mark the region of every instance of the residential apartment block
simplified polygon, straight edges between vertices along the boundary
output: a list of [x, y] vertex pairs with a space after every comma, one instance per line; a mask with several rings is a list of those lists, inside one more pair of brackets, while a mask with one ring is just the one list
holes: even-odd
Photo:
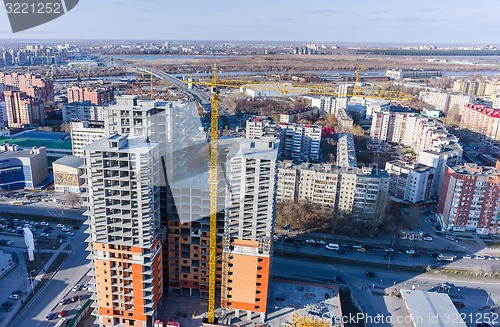
[[0, 72], [0, 83], [5, 85], [4, 89], [6, 90], [19, 91], [24, 92], [27, 96], [44, 102], [45, 103], [49, 104], [54, 102], [54, 86], [52, 80], [44, 78], [39, 75], [30, 73], [20, 74], [15, 72], [9, 73]]
[[486, 107], [483, 105], [477, 105], [471, 104], [464, 107], [459, 127], [464, 128], [484, 136], [492, 140], [500, 140], [500, 109], [495, 109]]
[[162, 249], [163, 235], [160, 226], [160, 158], [158, 145], [142, 138], [131, 138], [117, 134], [101, 139], [85, 147], [85, 175], [87, 194], [87, 218], [88, 247], [92, 280], [91, 286], [95, 320], [97, 326], [128, 326], [141, 327], [152, 326], [157, 314], [158, 304], [163, 292]]
[[357, 167], [357, 163], [356, 154], [353, 135], [349, 133], [343, 133], [338, 135], [337, 150], [337, 165], [341, 167], [350, 167], [352, 168]]
[[316, 116], [320, 114], [320, 109], [315, 107], [311, 107], [313, 108], [306, 108], [291, 110], [289, 111], [285, 114], [280, 114], [280, 122], [289, 123], [293, 123], [299, 120], [303, 119], [307, 119]]
[[44, 103], [42, 100], [28, 96], [25, 92], [19, 91], [4, 91], [8, 126], [16, 128], [23, 128], [29, 126], [41, 126], [45, 124], [44, 107]]
[[224, 227], [222, 288], [221, 292], [222, 306], [235, 312], [237, 318], [245, 311], [248, 319], [255, 313], [259, 315], [261, 322], [265, 321], [269, 291], [271, 259], [271, 250], [274, 227], [278, 149], [278, 144], [270, 140], [240, 139], [238, 143], [234, 143], [227, 155], [227, 173], [228, 189], [226, 193], [226, 211]]
[[103, 113], [105, 109], [101, 106], [97, 106], [93, 104], [89, 101], [85, 101], [81, 102], [74, 102], [62, 105], [62, 115], [63, 121], [67, 122], [76, 121], [103, 121], [104, 119]]
[[284, 161], [279, 163], [277, 191], [277, 202], [283, 202], [290, 201], [309, 202], [333, 209], [338, 212], [352, 215], [360, 219], [367, 219], [379, 221], [383, 218], [386, 207], [389, 183], [389, 175], [385, 172], [372, 167], [353, 168], [349, 167], [343, 168], [325, 164], [314, 164], [308, 163], [294, 164], [290, 161]]
[[410, 147], [418, 154], [423, 151], [431, 150], [432, 151], [438, 151], [441, 147], [452, 144], [458, 144], [459, 138], [448, 132], [448, 131], [442, 123], [434, 119], [419, 115], [408, 117], [405, 127], [404, 136], [401, 142], [403, 144]]
[[462, 109], [465, 105], [473, 103], [477, 100], [477, 96], [470, 95], [466, 94], [457, 94], [442, 92], [434, 92], [420, 91], [419, 97], [425, 102], [433, 106], [438, 110], [446, 112], [451, 108], [457, 107], [459, 111], [458, 113], [461, 114], [462, 113]]
[[320, 157], [320, 149], [322, 133], [322, 127], [317, 125], [306, 125], [280, 122], [276, 123], [269, 119], [264, 117], [253, 117], [247, 121], [246, 134], [246, 139], [256, 139], [271, 136], [275, 136], [280, 138], [280, 154], [285, 158], [291, 158], [295, 160], [304, 161], [310, 160], [313, 161], [319, 161]]
[[463, 153], [463, 148], [458, 143], [456, 144], [445, 145], [436, 150], [427, 150], [419, 153], [417, 162], [419, 163], [435, 169], [434, 173], [433, 184], [431, 188], [432, 196], [439, 196], [443, 182], [445, 171], [447, 166], [451, 166], [460, 165]]
[[115, 97], [114, 94], [114, 90], [110, 88], [98, 88], [79, 86], [75, 86], [67, 88], [67, 96], [69, 104], [76, 102], [84, 102], [88, 101], [94, 105], [101, 106], [109, 104], [114, 101]]
[[418, 115], [415, 110], [405, 108], [397, 106], [392, 106], [388, 107], [384, 107], [379, 111], [372, 113], [372, 121], [370, 133], [371, 138], [377, 141], [393, 142], [398, 143], [402, 142], [407, 122], [409, 118]]
[[468, 230], [472, 230], [479, 234], [498, 234], [500, 225], [500, 165], [497, 161], [497, 167], [480, 167], [474, 164], [466, 164], [447, 167], [444, 178], [438, 203], [437, 214], [441, 217], [442, 221], [447, 228], [461, 231]]
[[430, 200], [432, 194], [432, 188], [435, 171], [434, 168], [419, 164], [403, 162], [399, 160], [394, 160], [386, 163], [385, 169], [390, 176], [389, 189], [389, 195], [397, 199], [414, 203]]
[[87, 145], [97, 140], [102, 138], [105, 134], [105, 130], [103, 122], [92, 122], [83, 121], [79, 122], [70, 122], [70, 130], [72, 146], [73, 156], [83, 157], [84, 153], [83, 148]]

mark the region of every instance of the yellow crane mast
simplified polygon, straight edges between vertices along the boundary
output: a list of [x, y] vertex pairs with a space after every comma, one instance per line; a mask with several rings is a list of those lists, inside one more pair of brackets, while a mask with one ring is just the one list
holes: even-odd
[[359, 80], [359, 78], [360, 72], [366, 70], [366, 68], [359, 68], [361, 69], [357, 69], [355, 73], [355, 83], [353, 91], [353, 95], [355, 96], [359, 95], [360, 91], [361, 91], [359, 85], [358, 86]]
[[216, 280], [217, 232], [217, 204], [218, 182], [218, 141], [219, 135], [218, 120], [219, 116], [218, 111], [219, 96], [218, 85], [218, 77], [216, 64], [214, 64], [211, 86], [211, 122], [210, 155], [209, 176], [210, 198], [210, 229], [209, 252], [209, 289], [208, 308], [207, 319], [209, 324], [213, 324], [214, 322]]

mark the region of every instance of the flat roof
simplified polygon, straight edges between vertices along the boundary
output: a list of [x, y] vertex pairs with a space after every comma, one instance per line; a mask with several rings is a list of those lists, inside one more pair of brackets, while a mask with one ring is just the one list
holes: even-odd
[[53, 164], [57, 164], [74, 168], [77, 168], [84, 164], [84, 159], [79, 157], [71, 156], [66, 156], [61, 158], [60, 158], [53, 162]]
[[22, 157], [25, 158], [29, 158], [34, 157], [38, 155], [38, 153], [32, 153], [31, 150], [23, 149], [19, 149], [21, 150], [13, 151], [0, 151], [0, 159], [20, 158]]
[[[415, 327], [433, 327], [437, 326], [444, 327], [467, 327], [467, 326], [460, 317], [460, 314], [453, 303], [448, 294], [442, 293], [413, 290], [401, 290], [401, 294], [414, 323]], [[457, 319], [449, 319], [449, 317], [454, 317]]]
[[21, 147], [40, 147], [44, 146], [48, 149], [62, 149], [71, 150], [72, 146], [71, 141], [67, 140], [60, 140], [36, 138], [34, 139], [26, 137], [15, 137], [17, 138], [9, 137], [0, 137], [0, 144], [7, 143], [12, 144], [16, 144]]

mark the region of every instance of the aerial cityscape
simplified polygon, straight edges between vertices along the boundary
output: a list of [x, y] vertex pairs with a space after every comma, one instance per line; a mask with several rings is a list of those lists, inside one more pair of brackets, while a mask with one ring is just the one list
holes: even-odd
[[413, 2], [355, 0], [343, 8], [329, 1], [231, 3], [139, 1], [44, 1], [44, 13], [58, 15], [18, 21], [35, 2], [6, 1], [0, 31], [0, 327], [96, 326], [173, 327], [374, 327], [485, 327], [500, 326], [500, 41], [494, 31], [500, 30], [499, 3], [487, 0], [478, 8], [464, 1]]

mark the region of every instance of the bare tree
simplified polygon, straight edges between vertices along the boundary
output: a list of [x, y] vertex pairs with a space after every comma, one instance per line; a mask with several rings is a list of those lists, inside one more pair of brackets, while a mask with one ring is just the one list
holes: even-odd
[[444, 122], [449, 125], [458, 126], [459, 126], [461, 118], [460, 114], [459, 113], [459, 106], [456, 104], [449, 108], [449, 109], [446, 114], [446, 117], [444, 118]]
[[66, 196], [66, 203], [72, 207], [74, 209], [77, 204], [80, 204], [80, 198], [81, 198], [79, 194], [70, 192]]

